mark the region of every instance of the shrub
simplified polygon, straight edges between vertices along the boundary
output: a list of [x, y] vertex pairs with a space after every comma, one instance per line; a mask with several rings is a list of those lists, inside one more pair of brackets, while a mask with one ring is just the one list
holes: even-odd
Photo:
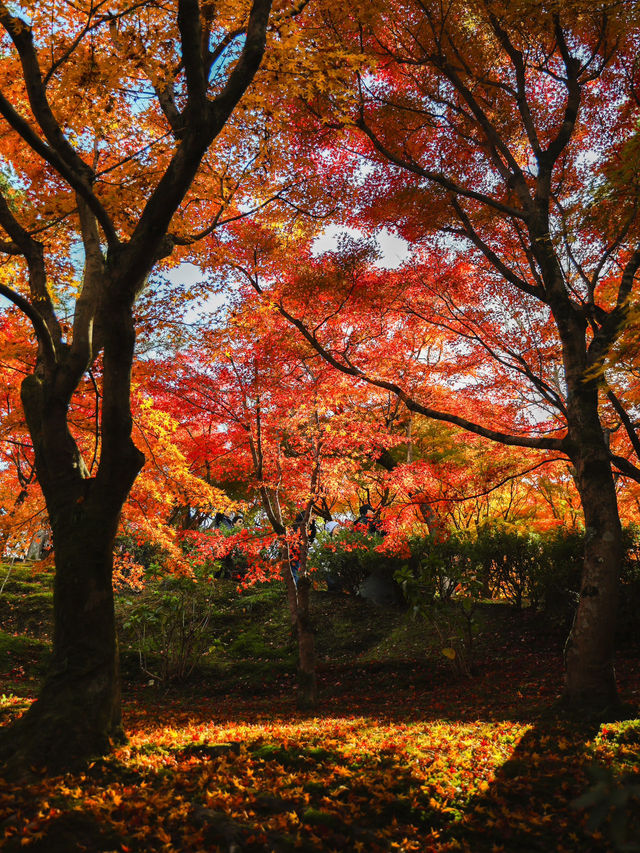
[[638, 853], [640, 846], [638, 842], [640, 827], [640, 780], [637, 773], [616, 774], [611, 768], [593, 765], [588, 772], [591, 779], [591, 785], [583, 795], [572, 801], [571, 808], [585, 811], [588, 816], [586, 827], [591, 832], [598, 831], [608, 838], [610, 848], [617, 853]]
[[187, 531], [181, 538], [181, 550], [195, 572], [218, 578], [235, 579], [241, 579], [246, 575], [249, 563], [246, 555], [239, 546], [235, 544], [238, 534], [238, 529], [222, 527], [213, 531]]
[[139, 599], [123, 599], [119, 601], [119, 613], [123, 634], [130, 637], [138, 652], [140, 667], [144, 674], [157, 681], [185, 680], [208, 651], [210, 646], [209, 625], [213, 610], [208, 586], [205, 581], [180, 577], [167, 577], [157, 586], [149, 587]]
[[533, 594], [533, 577], [541, 555], [541, 544], [540, 537], [534, 534], [523, 534], [496, 526], [479, 530], [475, 546], [476, 558], [479, 562], [480, 574], [485, 588], [493, 598], [503, 598], [514, 604], [517, 609], [521, 609], [525, 601], [531, 601]]
[[568, 620], [577, 606], [583, 564], [584, 536], [583, 531], [558, 528], [540, 535], [540, 551], [538, 560], [532, 569], [531, 586], [531, 605], [553, 614], [565, 615]]
[[421, 585], [422, 598], [432, 601], [437, 598], [441, 601], [449, 600], [458, 586], [472, 576], [475, 578], [477, 569], [477, 556], [475, 552], [475, 544], [467, 534], [455, 532], [443, 540], [437, 540], [432, 536], [410, 538], [408, 542], [410, 553], [407, 565], [414, 577]]
[[[430, 623], [438, 636], [442, 653], [456, 674], [468, 677], [474, 673], [474, 649], [477, 624], [475, 616], [483, 585], [475, 576], [469, 565], [465, 565], [466, 578], [457, 580], [452, 590], [453, 579], [446, 585], [444, 597], [438, 593], [436, 579], [441, 573], [444, 562], [439, 560], [439, 544], [432, 543], [433, 547], [428, 559], [423, 559], [417, 568], [408, 564], [403, 566], [396, 572], [395, 576], [415, 617], [424, 619]], [[442, 552], [448, 557], [452, 555], [443, 544]]]
[[376, 550], [383, 540], [382, 535], [369, 533], [353, 528], [344, 528], [332, 538], [324, 534], [320, 534], [313, 548], [310, 552], [308, 562], [309, 568], [317, 571], [319, 579], [326, 581], [329, 588], [356, 595], [364, 580], [372, 574], [387, 574], [391, 578], [398, 564], [397, 560]]
[[159, 544], [139, 538], [129, 534], [121, 534], [116, 538], [113, 551], [117, 554], [127, 554], [137, 563], [146, 569], [153, 565], [162, 565], [166, 557], [165, 551]]

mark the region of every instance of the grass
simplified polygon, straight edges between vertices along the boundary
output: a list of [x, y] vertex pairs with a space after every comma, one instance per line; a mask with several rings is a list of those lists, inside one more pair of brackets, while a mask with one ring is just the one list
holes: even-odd
[[0, 624], [5, 632], [23, 634], [34, 637], [46, 637], [50, 634], [53, 603], [53, 574], [49, 572], [38, 572], [29, 564], [0, 565], [0, 587], [2, 591], [0, 598]]
[[[473, 853], [533, 853], [541, 851], [638, 851], [640, 721], [581, 726], [546, 713], [561, 684], [561, 634], [541, 615], [488, 605], [481, 610], [477, 637], [478, 675], [470, 680], [456, 676], [438, 647], [437, 633], [402, 610], [384, 610], [350, 597], [316, 592], [312, 600], [319, 656], [320, 705], [307, 715], [294, 710], [295, 646], [291, 638], [284, 593], [277, 588], [259, 588], [239, 596], [232, 584], [217, 584], [212, 591], [209, 650], [190, 680], [181, 684], [153, 684], [136, 669], [134, 648], [125, 652], [130, 663], [124, 687], [124, 714], [130, 742], [81, 772], [49, 779], [36, 778], [21, 788], [0, 782], [0, 845], [6, 851], [194, 851], [303, 851], [469, 851]], [[1, 708], [6, 721], [22, 711], [33, 694], [44, 657], [43, 637], [7, 632], [0, 635], [0, 652], [25, 670], [22, 679], [0, 678]], [[618, 666], [624, 696], [637, 704], [640, 699], [640, 664], [637, 648], [627, 649]], [[15, 589], [9, 595], [38, 596], [37, 589]]]

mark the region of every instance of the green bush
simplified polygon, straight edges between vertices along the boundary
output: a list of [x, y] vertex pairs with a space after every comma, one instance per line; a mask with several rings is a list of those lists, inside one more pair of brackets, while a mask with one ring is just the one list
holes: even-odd
[[424, 619], [431, 624], [439, 639], [442, 654], [456, 674], [468, 677], [474, 673], [474, 645], [477, 626], [476, 611], [482, 595], [483, 585], [477, 574], [478, 558], [475, 542], [466, 534], [454, 533], [445, 540], [439, 541], [429, 537], [410, 539], [409, 546], [411, 554], [406, 564], [396, 571], [395, 576], [415, 617]]
[[475, 547], [480, 573], [490, 597], [506, 599], [519, 609], [526, 605], [550, 611], [572, 609], [575, 605], [581, 577], [584, 541], [582, 532], [560, 528], [542, 533], [514, 531], [496, 526], [479, 531]]
[[118, 611], [123, 639], [129, 639], [136, 648], [142, 672], [151, 678], [160, 681], [183, 680], [187, 678], [209, 650], [211, 644], [209, 624], [214, 609], [206, 581], [179, 577], [166, 577], [159, 585], [149, 586], [141, 596], [134, 598], [121, 598], [118, 602]]
[[530, 586], [531, 605], [553, 614], [565, 614], [568, 619], [577, 605], [583, 565], [584, 547], [584, 535], [582, 531], [559, 528], [540, 535], [540, 550], [538, 562], [532, 567]]
[[407, 563], [409, 569], [421, 587], [421, 597], [426, 601], [438, 600], [443, 601], [450, 600], [455, 590], [469, 578], [476, 576], [477, 562], [474, 542], [468, 534], [453, 531], [445, 540], [437, 540], [431, 536], [410, 538], [408, 542], [410, 553]]
[[541, 547], [540, 538], [534, 534], [522, 534], [506, 530], [498, 526], [479, 530], [475, 545], [476, 557], [480, 565], [480, 574], [483, 584], [493, 598], [503, 598], [514, 604], [517, 609], [521, 609], [524, 603], [532, 598], [533, 577], [541, 556]]
[[391, 578], [398, 565], [398, 560], [376, 550], [384, 538], [378, 534], [372, 534], [352, 528], [343, 528], [333, 538], [321, 533], [309, 555], [308, 563], [310, 568], [317, 571], [319, 579], [326, 581], [329, 588], [353, 594], [357, 593], [363, 581], [372, 574], [387, 574]]
[[[402, 560], [375, 551], [382, 537], [344, 528], [334, 539], [321, 535], [310, 556], [310, 565], [317, 569], [320, 577], [346, 592], [356, 593], [365, 578], [374, 573], [388, 573], [392, 578], [402, 564], [405, 568], [400, 579], [406, 591], [410, 577], [412, 607], [419, 601], [420, 607], [451, 600], [457, 588], [463, 590], [473, 584], [474, 596], [486, 599], [504, 599], [520, 609], [527, 606], [547, 612], [566, 629], [570, 623], [578, 601], [583, 563], [584, 535], [582, 531], [562, 528], [541, 532], [518, 532], [496, 525], [479, 530], [475, 538], [469, 533], [454, 532], [441, 542], [429, 537], [413, 537], [407, 542], [411, 554]], [[620, 607], [617, 622], [617, 641], [633, 641], [638, 635], [638, 614], [640, 610], [640, 530], [632, 525], [623, 530], [624, 556], [622, 565]]]

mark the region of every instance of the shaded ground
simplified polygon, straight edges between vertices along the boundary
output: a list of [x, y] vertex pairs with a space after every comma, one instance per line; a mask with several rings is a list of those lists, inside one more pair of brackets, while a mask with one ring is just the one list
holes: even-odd
[[[38, 777], [20, 789], [0, 782], [0, 845], [6, 851], [237, 851], [444, 851], [621, 851], [640, 850], [640, 795], [632, 787], [640, 777], [640, 723], [584, 727], [551, 717], [546, 713], [560, 686], [562, 625], [536, 614], [516, 614], [502, 606], [487, 607], [480, 618], [475, 679], [455, 676], [432, 633], [400, 611], [381, 611], [356, 601], [319, 593], [314, 601], [319, 637], [321, 703], [313, 714], [300, 714], [294, 709], [295, 649], [289, 640], [286, 613], [278, 596], [218, 606], [214, 650], [191, 681], [178, 686], [151, 684], [135, 670], [135, 651], [126, 652], [125, 719], [131, 743], [82, 772], [47, 780]], [[47, 653], [34, 640], [3, 628], [5, 660], [0, 686], [5, 721], [20, 712], [35, 690], [34, 678]], [[640, 663], [631, 647], [619, 658], [620, 687], [626, 699], [640, 703]], [[251, 648], [269, 657], [248, 654]]]

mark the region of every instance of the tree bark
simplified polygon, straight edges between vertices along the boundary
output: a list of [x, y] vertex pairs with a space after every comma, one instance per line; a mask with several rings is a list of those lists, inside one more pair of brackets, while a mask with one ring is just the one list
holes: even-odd
[[289, 561], [287, 557], [288, 549], [285, 543], [281, 549], [286, 558], [283, 561], [283, 579], [285, 583], [289, 613], [291, 632], [292, 637], [297, 636], [298, 606], [298, 596], [296, 584], [294, 580]]
[[298, 686], [296, 700], [297, 706], [302, 709], [314, 707], [318, 699], [316, 670], [315, 635], [309, 609], [311, 582], [307, 572], [307, 559], [308, 543], [305, 536], [300, 538], [295, 558], [298, 563], [298, 579], [296, 584], [291, 566], [291, 554], [290, 549], [285, 542], [281, 549], [287, 557], [283, 562], [283, 572], [287, 593], [292, 633], [297, 639], [298, 647]]
[[311, 586], [311, 581], [307, 574], [300, 576], [297, 587], [297, 627], [299, 654], [298, 689], [297, 702], [299, 708], [304, 709], [314, 707], [317, 703], [318, 696], [317, 689], [315, 644], [314, 633], [309, 611], [309, 594]]
[[37, 700], [0, 745], [0, 755], [10, 748], [11, 766], [22, 769], [34, 765], [55, 769], [72, 767], [81, 764], [87, 757], [101, 755], [125, 740], [120, 709], [119, 657], [115, 623], [112, 583], [112, 548], [117, 516], [108, 517], [97, 508], [71, 505], [57, 513], [53, 529], [56, 569], [54, 592], [54, 630], [52, 662]]
[[571, 456], [575, 469], [575, 480], [580, 496], [585, 520], [585, 550], [579, 602], [570, 634], [565, 645], [565, 679], [563, 702], [569, 706], [602, 713], [619, 706], [614, 667], [614, 639], [620, 569], [623, 552], [621, 526], [614, 483], [608, 449], [597, 412], [597, 392], [592, 392], [591, 397], [596, 396], [595, 406], [587, 391], [576, 395], [579, 399], [570, 406], [579, 411], [570, 418], [579, 421], [580, 431], [570, 428], [569, 436], [576, 435]]
[[37, 368], [22, 384], [22, 402], [33, 443], [38, 477], [46, 502], [52, 532], [56, 566], [53, 610], [54, 628], [52, 661], [38, 698], [23, 718], [0, 736], [0, 754], [9, 774], [21, 774], [34, 765], [54, 772], [82, 764], [88, 758], [108, 752], [114, 743], [124, 742], [120, 705], [119, 657], [112, 586], [113, 548], [122, 506], [145, 458], [131, 442], [131, 419], [129, 407], [129, 381], [134, 348], [133, 324], [128, 309], [120, 313], [114, 304], [105, 343], [103, 425], [109, 424], [109, 439], [103, 443], [102, 477], [90, 478], [68, 424], [69, 399], [64, 390], [66, 363], [49, 372]]
[[[28, 271], [30, 299], [0, 281], [0, 293], [18, 307], [32, 323], [38, 342], [36, 368], [22, 384], [22, 401], [34, 448], [37, 476], [45, 498], [53, 534], [57, 576], [54, 592], [54, 663], [38, 700], [16, 727], [4, 732], [0, 741], [0, 758], [10, 757], [17, 770], [33, 763], [59, 769], [102, 752], [122, 736], [117, 650], [112, 587], [112, 549], [121, 509], [145, 459], [133, 443], [130, 402], [131, 374], [135, 340], [133, 306], [155, 264], [172, 252], [177, 240], [168, 233], [172, 220], [188, 191], [204, 157], [255, 76], [265, 50], [271, 0], [252, 0], [243, 47], [217, 92], [208, 92], [211, 67], [209, 50], [203, 50], [200, 3], [178, 0], [176, 21], [182, 59], [180, 82], [169, 75], [166, 86], [185, 103], [181, 112], [168, 115], [176, 144], [166, 169], [150, 189], [135, 227], [125, 236], [93, 189], [98, 177], [55, 118], [60, 103], [50, 103], [39, 52], [49, 60], [48, 38], [55, 38], [55, 28], [34, 34], [30, 25], [1, 5], [0, 26], [18, 55], [34, 126], [0, 92], [0, 113], [18, 139], [43, 163], [47, 162], [76, 197], [79, 232], [84, 251], [84, 271], [70, 329], [63, 331], [48, 284], [43, 245], [23, 226], [0, 191], [0, 226], [11, 240], [2, 247], [24, 257]], [[100, 459], [95, 477], [90, 477], [67, 422], [72, 395], [101, 351], [104, 355]], [[115, 198], [112, 203], [123, 210], [128, 200]]]

